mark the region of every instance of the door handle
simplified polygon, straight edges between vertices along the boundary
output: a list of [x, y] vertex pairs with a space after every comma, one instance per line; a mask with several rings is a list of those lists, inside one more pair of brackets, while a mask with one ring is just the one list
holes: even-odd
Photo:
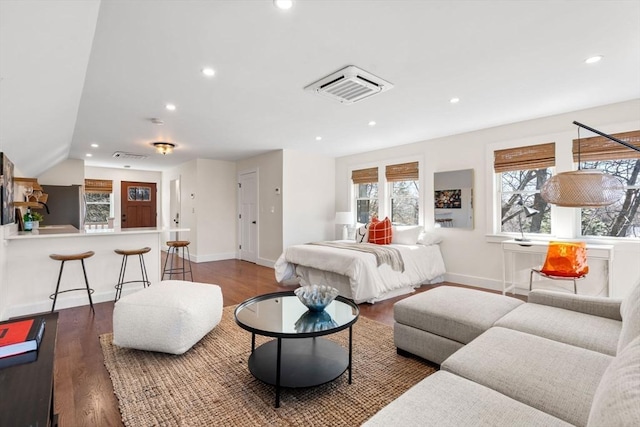
[[256, 224], [257, 222], [256, 221], [252, 221], [252, 224]]

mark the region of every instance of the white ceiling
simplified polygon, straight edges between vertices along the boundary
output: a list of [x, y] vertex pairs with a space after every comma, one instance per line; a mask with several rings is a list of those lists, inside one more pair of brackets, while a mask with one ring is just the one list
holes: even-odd
[[[632, 99], [640, 98], [640, 1], [358, 1], [298, 0], [290, 11], [276, 10], [271, 0], [233, 1], [1, 1], [0, 9], [0, 147], [26, 175], [35, 176], [65, 158], [85, 159], [86, 165], [161, 170], [199, 157], [233, 161], [277, 149], [301, 150], [336, 157]], [[395, 84], [392, 90], [346, 106], [303, 90], [305, 86], [349, 64], [357, 66]], [[165, 156], [156, 153], [149, 144], [160, 140], [176, 143], [175, 153]], [[113, 159], [115, 150], [148, 155], [146, 160]], [[205, 78], [199, 70], [210, 65], [217, 71], [214, 78]], [[585, 65], [585, 58], [599, 54], [605, 58], [597, 64]], [[154, 117], [164, 120], [164, 126], [156, 126], [148, 120]], [[166, 102], [178, 106], [173, 113], [164, 108]], [[457, 105], [448, 103], [453, 96], [462, 99]]]

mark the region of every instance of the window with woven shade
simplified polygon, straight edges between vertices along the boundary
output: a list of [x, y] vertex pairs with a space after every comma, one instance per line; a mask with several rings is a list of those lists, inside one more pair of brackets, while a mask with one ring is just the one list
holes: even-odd
[[419, 225], [420, 202], [419, 179], [419, 161], [406, 163], [387, 165], [385, 169], [385, 177], [389, 187], [389, 193], [390, 197], [389, 204], [391, 212], [391, 222], [395, 225]]
[[[494, 170], [496, 174], [498, 193], [500, 200], [500, 209], [497, 213], [501, 232], [520, 233], [520, 222], [522, 222], [523, 232], [535, 234], [551, 234], [550, 207], [540, 195], [540, 190], [543, 184], [551, 177], [555, 162], [555, 142], [546, 143], [499, 150], [494, 151]], [[522, 215], [524, 205], [540, 212], [530, 217]]]
[[[594, 208], [581, 208], [581, 236], [605, 236], [625, 238], [640, 238], [640, 153], [602, 136], [573, 139], [573, 156], [574, 162], [580, 161], [579, 169], [596, 169], [620, 179], [624, 187], [624, 196], [609, 206]], [[612, 136], [640, 149], [640, 129], [611, 135]]]
[[357, 222], [364, 224], [369, 223], [373, 217], [378, 215], [378, 210], [379, 206], [378, 199], [378, 167], [362, 169], [352, 171], [352, 180], [355, 188], [354, 195], [355, 193], [356, 214]]
[[86, 204], [85, 221], [86, 224], [107, 224], [108, 218], [113, 216], [113, 187], [112, 180], [90, 179], [85, 179], [84, 184], [85, 200]]

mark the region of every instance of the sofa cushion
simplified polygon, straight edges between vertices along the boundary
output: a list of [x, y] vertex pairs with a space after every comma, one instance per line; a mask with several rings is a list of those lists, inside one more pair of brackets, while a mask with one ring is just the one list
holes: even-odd
[[462, 288], [447, 286], [442, 286], [404, 299], [394, 304], [394, 318], [396, 322], [429, 332], [461, 343], [466, 344], [491, 327], [496, 321], [515, 308], [524, 303], [520, 300], [502, 295]]
[[420, 382], [381, 410], [363, 425], [368, 427], [381, 426], [435, 426], [442, 427], [475, 426], [521, 426], [525, 425], [554, 426], [570, 426], [566, 422], [530, 407], [481, 385], [444, 371], [439, 371]]
[[518, 307], [497, 321], [495, 325], [528, 333], [614, 356], [616, 351], [622, 325], [620, 321], [544, 305], [528, 303]]
[[640, 282], [638, 282], [627, 297], [622, 302], [620, 308], [620, 312], [623, 322], [617, 349], [619, 353], [627, 345], [637, 337], [640, 336]]
[[594, 427], [619, 426], [640, 426], [640, 337], [637, 337], [620, 352], [605, 372], [595, 394], [587, 426]]
[[441, 366], [442, 369], [456, 374], [483, 385], [523, 403], [575, 425], [582, 426], [586, 425], [592, 400], [601, 378], [613, 358], [604, 354], [506, 328], [493, 327], [447, 359]]

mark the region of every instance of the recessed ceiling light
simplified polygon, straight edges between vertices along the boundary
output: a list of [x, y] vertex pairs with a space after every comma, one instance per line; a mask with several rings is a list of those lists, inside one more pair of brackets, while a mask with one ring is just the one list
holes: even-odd
[[293, 1], [291, 0], [274, 0], [274, 5], [278, 8], [283, 10], [287, 10], [293, 7]]
[[455, 97], [450, 99], [450, 103], [455, 104], [459, 102], [460, 100], [459, 98]]
[[92, 157], [92, 154], [88, 153], [87, 152], [86, 157]]
[[93, 143], [92, 142], [91, 147], [96, 148], [100, 147], [99, 146], [97, 143]]
[[585, 63], [590, 64], [596, 63], [602, 60], [603, 56], [599, 55], [595, 56], [593, 56], [586, 59], [585, 62]]
[[368, 125], [371, 126], [375, 126], [376, 124], [376, 122], [374, 121], [369, 121]]
[[208, 77], [211, 77], [215, 75], [215, 71], [213, 68], [207, 67], [205, 68], [203, 68], [202, 71], [203, 74]]
[[316, 136], [316, 141], [318, 141], [322, 140], [322, 137], [320, 136]]
[[166, 104], [165, 108], [170, 111], [174, 111], [176, 110], [176, 106], [173, 104]]

